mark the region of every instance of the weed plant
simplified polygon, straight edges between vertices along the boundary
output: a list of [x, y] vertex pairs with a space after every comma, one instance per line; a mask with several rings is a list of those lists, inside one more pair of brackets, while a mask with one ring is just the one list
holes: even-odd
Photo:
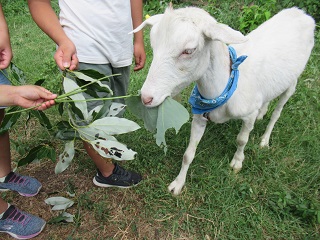
[[[235, 120], [224, 124], [209, 124], [188, 173], [186, 185], [179, 197], [173, 197], [167, 190], [167, 186], [177, 175], [181, 165], [182, 156], [188, 144], [191, 122], [185, 124], [177, 135], [172, 131], [167, 133], [168, 151], [166, 155], [155, 143], [152, 134], [143, 129], [120, 137], [120, 141], [124, 142], [138, 152], [136, 159], [122, 164], [143, 173], [144, 180], [139, 186], [131, 189], [104, 189], [93, 187], [92, 178], [96, 172], [93, 164], [83, 150], [82, 145], [77, 146], [76, 158], [70, 169], [60, 175], [54, 175], [54, 163], [47, 161], [38, 162], [19, 169], [22, 173], [37, 177], [45, 187], [36, 198], [26, 199], [10, 192], [0, 195], [6, 200], [17, 205], [22, 209], [50, 220], [54, 215], [44, 203], [45, 197], [57, 195], [63, 195], [71, 189], [76, 193], [77, 203], [70, 209], [77, 218], [74, 224], [49, 224], [39, 238], [56, 240], [65, 239], [227, 239], [320, 239], [320, 167], [319, 163], [320, 149], [319, 145], [320, 133], [320, 31], [317, 27], [315, 47], [305, 70], [299, 80], [296, 92], [286, 105], [272, 135], [269, 149], [259, 149], [259, 142], [275, 105], [272, 103], [265, 119], [257, 122], [246, 148], [246, 158], [242, 171], [237, 174], [232, 172], [228, 165], [236, 148], [236, 139], [241, 123]], [[14, 61], [25, 73], [30, 84], [41, 78], [45, 79], [44, 86], [55, 92], [60, 83], [59, 73], [53, 60], [55, 44], [38, 29], [25, 9], [25, 0], [8, 1], [4, 6], [9, 24], [14, 55]], [[252, 1], [211, 1], [175, 1], [175, 6], [195, 4], [206, 9], [220, 21], [233, 27], [239, 29], [245, 9], [250, 9]], [[36, 120], [31, 120], [26, 127], [23, 120], [11, 132], [13, 155], [15, 159], [40, 142], [55, 141], [58, 152], [62, 146], [61, 142], [50, 138]], [[143, 71], [132, 73], [130, 91], [134, 93], [141, 88], [152, 59], [152, 52], [149, 41], [149, 30], [145, 29], [145, 34], [147, 57], [147, 63]], [[271, 11], [271, 15], [295, 1], [253, 1], [260, 10]], [[146, 1], [145, 13], [155, 14], [164, 10], [166, 1]], [[55, 107], [46, 112], [53, 123], [60, 115]], [[189, 109], [187, 101], [191, 89], [187, 88], [182, 94], [182, 103]], [[311, 8], [319, 6], [317, 1], [297, 1], [306, 5], [311, 2]], [[125, 117], [138, 122], [142, 126], [128, 111]], [[0, 239], [8, 239], [6, 235], [1, 235]], [[269, 8], [266, 3], [274, 4]], [[244, 17], [243, 21], [250, 21]]]

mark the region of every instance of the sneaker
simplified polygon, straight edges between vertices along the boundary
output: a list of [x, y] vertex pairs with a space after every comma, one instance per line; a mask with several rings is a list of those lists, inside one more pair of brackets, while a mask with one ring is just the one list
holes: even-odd
[[20, 195], [24, 196], [29, 197], [37, 195], [40, 190], [42, 186], [40, 182], [34, 178], [25, 176], [22, 176], [14, 172], [10, 172], [6, 177], [4, 182], [0, 182], [0, 191], [6, 191], [10, 190], [17, 191]]
[[16, 206], [11, 205], [6, 211], [3, 216], [0, 220], [0, 232], [7, 233], [14, 238], [19, 239], [29, 239], [38, 235], [42, 231], [45, 226], [46, 222], [42, 219], [38, 217], [24, 212], [15, 207]]
[[115, 167], [112, 174], [108, 177], [104, 177], [98, 169], [98, 174], [94, 177], [93, 182], [96, 185], [100, 187], [111, 187], [128, 188], [132, 186], [137, 185], [142, 179], [141, 175], [135, 172], [126, 170], [116, 163], [115, 162]]

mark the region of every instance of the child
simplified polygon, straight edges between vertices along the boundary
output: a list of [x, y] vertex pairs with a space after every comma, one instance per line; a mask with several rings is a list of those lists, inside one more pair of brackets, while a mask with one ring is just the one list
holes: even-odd
[[[45, 221], [42, 219], [33, 215], [21, 211], [13, 205], [11, 205], [0, 198], [0, 232], [4, 232], [9, 234], [13, 237], [19, 239], [29, 239], [39, 234], [45, 226]], [[56, 95], [41, 87], [37, 86], [18, 86], [2, 85], [5, 76], [0, 72], [0, 106], [8, 105], [18, 105], [25, 108], [37, 106], [42, 103], [37, 109], [40, 110], [44, 110], [55, 104], [53, 99], [57, 96]], [[10, 190], [17, 191], [20, 195], [29, 197], [34, 196], [39, 192], [41, 185], [35, 178], [20, 175], [11, 171], [10, 147], [9, 142], [9, 136], [7, 133], [0, 136], [0, 145], [3, 152], [1, 152], [0, 165], [0, 191], [5, 191]], [[1, 111], [0, 123], [4, 116], [2, 108]]]
[[[3, 13], [1, 3], [0, 5], [0, 84], [0, 106], [19, 105], [26, 108], [37, 106], [42, 103], [42, 105], [38, 107], [39, 110], [43, 110], [53, 105], [54, 103], [53, 99], [56, 98], [56, 95], [41, 87], [37, 86], [10, 86], [10, 83], [4, 74], [3, 69], [7, 68], [10, 63], [12, 56], [9, 33]], [[39, 234], [45, 226], [45, 221], [42, 219], [33, 215], [21, 211], [13, 205], [11, 205], [0, 198], [0, 232], [4, 232], [9, 234], [13, 237], [19, 239], [29, 239]], [[10, 145], [8, 131], [0, 136], [0, 191], [12, 190], [18, 192], [20, 195], [29, 197], [34, 196], [39, 192], [41, 185], [35, 178], [20, 175], [11, 171], [11, 166]], [[0, 107], [0, 124], [4, 117], [4, 107]]]
[[[127, 34], [134, 28], [142, 23], [142, 0], [129, 0], [113, 1], [105, 0], [101, 1], [69, 0], [59, 0], [60, 14], [60, 22], [52, 8], [49, 0], [28, 0], [30, 11], [34, 20], [38, 25], [57, 45], [57, 50], [54, 57], [58, 67], [62, 70], [69, 68], [70, 70], [79, 69], [94, 69], [105, 75], [120, 74], [122, 75], [110, 78], [110, 86], [114, 93], [114, 96], [121, 96], [126, 95], [129, 83], [130, 67], [132, 60], [132, 56], [134, 53], [135, 63], [134, 70], [138, 70], [143, 69], [146, 58], [143, 39], [143, 33], [139, 32], [134, 35], [134, 45], [132, 35]], [[101, 187], [119, 187], [123, 188], [132, 186], [138, 184], [142, 178], [138, 173], [126, 170], [119, 165], [114, 163], [109, 159], [102, 158], [87, 142], [84, 142], [84, 146], [87, 152], [97, 167], [97, 174], [93, 180], [94, 184]]]

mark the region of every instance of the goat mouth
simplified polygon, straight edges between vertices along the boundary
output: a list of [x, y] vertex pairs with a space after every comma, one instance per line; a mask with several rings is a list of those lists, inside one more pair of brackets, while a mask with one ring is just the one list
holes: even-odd
[[170, 97], [170, 94], [168, 94], [163, 96], [162, 96], [158, 98], [153, 98], [152, 101], [147, 104], [143, 104], [146, 105], [144, 106], [150, 108], [157, 107], [163, 103], [167, 97]]

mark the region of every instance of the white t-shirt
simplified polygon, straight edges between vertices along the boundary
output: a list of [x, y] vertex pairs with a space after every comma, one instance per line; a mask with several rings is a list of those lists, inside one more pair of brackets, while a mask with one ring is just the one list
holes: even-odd
[[60, 22], [67, 36], [72, 40], [76, 47], [78, 57], [80, 62], [95, 64], [102, 64], [111, 63], [113, 67], [122, 67], [131, 65], [133, 54], [133, 35], [127, 34], [132, 31], [132, 24], [130, 0], [59, 0], [60, 12]]

